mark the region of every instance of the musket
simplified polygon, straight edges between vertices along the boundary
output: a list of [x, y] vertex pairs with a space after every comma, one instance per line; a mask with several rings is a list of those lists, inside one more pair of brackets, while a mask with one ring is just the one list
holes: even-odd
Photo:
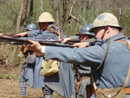
[[[0, 41], [2, 42], [6, 42], [12, 45], [26, 45], [30, 43], [28, 41], [29, 39], [19, 38], [21, 37], [8, 37], [0, 36]], [[73, 47], [73, 45], [69, 44], [65, 44], [60, 42], [62, 41], [54, 40], [49, 40], [35, 39], [30, 39], [31, 40], [38, 42], [42, 45], [50, 46], [54, 46], [65, 47]]]
[[2, 33], [3, 36], [10, 36], [10, 37], [15, 35], [15, 33]]

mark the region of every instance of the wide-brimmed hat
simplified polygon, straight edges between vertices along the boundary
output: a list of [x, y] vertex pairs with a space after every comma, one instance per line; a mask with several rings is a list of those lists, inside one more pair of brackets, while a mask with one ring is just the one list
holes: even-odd
[[116, 18], [117, 17], [110, 13], [103, 13], [101, 14], [97, 17], [96, 18], [93, 22], [92, 25], [94, 26], [88, 31], [92, 32], [94, 28], [100, 27], [109, 26], [118, 27], [121, 31], [122, 29], [122, 28], [119, 24], [118, 19]]
[[55, 22], [55, 21], [52, 16], [49, 12], [43, 12], [39, 17], [37, 22]]

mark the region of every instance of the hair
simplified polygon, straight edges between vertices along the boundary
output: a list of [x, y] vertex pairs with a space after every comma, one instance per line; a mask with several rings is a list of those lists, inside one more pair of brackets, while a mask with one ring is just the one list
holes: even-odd
[[118, 30], [119, 32], [123, 29], [121, 27], [109, 26], [114, 30]]
[[90, 38], [94, 38], [94, 36], [90, 35], [87, 36]]

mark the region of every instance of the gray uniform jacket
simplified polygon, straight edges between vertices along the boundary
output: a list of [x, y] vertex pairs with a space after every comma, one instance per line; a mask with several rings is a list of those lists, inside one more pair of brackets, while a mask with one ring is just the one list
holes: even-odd
[[[129, 51], [127, 45], [120, 42], [114, 41], [118, 39], [123, 40], [125, 41], [126, 39], [122, 33], [120, 33], [110, 38], [110, 42], [111, 41], [107, 56], [101, 69], [96, 71], [93, 71], [94, 78], [98, 87], [101, 88], [115, 88], [120, 86], [123, 85], [127, 75], [129, 66], [130, 64], [130, 49]], [[87, 65], [92, 67], [93, 68], [97, 68], [100, 64], [104, 56], [106, 49], [107, 45], [106, 41], [101, 40], [97, 40], [97, 44], [93, 46], [85, 48], [65, 48], [59, 47], [61, 48], [55, 47], [49, 47], [51, 46], [46, 47], [45, 52], [46, 60], [53, 59], [60, 61], [71, 63], [87, 64]], [[128, 87], [130, 87], [130, 80], [127, 86]]]
[[[77, 70], [78, 73], [82, 76], [89, 74], [90, 74], [91, 70], [90, 66], [86, 67], [88, 66], [80, 65], [80, 66], [76, 64], [77, 66], [76, 70]], [[79, 38], [79, 36], [71, 36], [70, 39], [71, 37], [71, 41], [80, 41]], [[86, 40], [86, 42], [95, 42], [95, 39], [93, 38]], [[86, 64], [85, 63], [85, 65], [86, 65]]]
[[[29, 64], [25, 62], [23, 65], [21, 74], [19, 78], [20, 82], [21, 96], [26, 96], [26, 82], [28, 82], [29, 86], [33, 88], [45, 87], [44, 86], [44, 81], [43, 83], [44, 79], [44, 76], [40, 76], [39, 74], [40, 70], [39, 65], [40, 67], [42, 63], [42, 59], [44, 58], [40, 57], [36, 57], [35, 59], [34, 57], [34, 63]], [[39, 32], [39, 30], [34, 30], [32, 31], [27, 31], [30, 32]]]
[[79, 36], [71, 36], [70, 38], [72, 39], [69, 41], [80, 41], [79, 38]]
[[[90, 76], [91, 71], [91, 67], [89, 65], [88, 67], [86, 63], [85, 66], [80, 64], [81, 65], [77, 64], [75, 65], [76, 75], [77, 79], [81, 78], [83, 76]], [[86, 86], [89, 85], [90, 85], [90, 78], [86, 79], [84, 79], [80, 81], [80, 84], [79, 89], [77, 95], [77, 97], [75, 98], [87, 98], [86, 90]], [[93, 38], [86, 40], [86, 42], [93, 42], [96, 40]], [[76, 40], [76, 39], [75, 38], [75, 40]]]
[[[49, 76], [45, 76], [44, 80], [45, 84], [46, 85], [51, 89], [59, 94], [65, 98], [67, 98], [71, 96], [72, 94], [73, 96], [74, 90], [74, 76], [71, 68], [71, 64], [67, 63], [65, 63], [61, 62], [59, 68], [59, 72], [53, 75]], [[46, 30], [44, 30], [40, 31], [39, 34], [38, 32], [36, 37], [36, 33], [28, 32], [27, 34], [30, 40], [31, 39], [36, 39], [51, 40], [57, 40], [59, 39], [57, 35], [57, 34], [54, 33]], [[65, 36], [61, 30], [61, 35], [64, 39]], [[55, 27], [57, 28], [52, 28], [57, 31], [59, 27]], [[51, 26], [50, 24], [49, 26]], [[39, 67], [40, 69], [40, 66]]]
[[40, 70], [39, 65], [40, 67], [42, 63], [42, 59], [44, 58], [40, 57], [36, 57], [35, 63], [33, 64], [27, 64], [26, 61], [23, 65], [22, 71], [20, 77], [19, 81], [20, 79], [20, 84], [21, 96], [26, 96], [26, 82], [28, 82], [29, 86], [33, 88], [35, 88], [44, 87], [44, 83], [43, 80], [44, 82], [44, 77], [39, 75]]
[[33, 88], [35, 88], [44, 87], [44, 83], [42, 82], [44, 79], [44, 77], [39, 75], [40, 68], [38, 67], [43, 63], [41, 62], [43, 58], [41, 57], [36, 57], [36, 62], [34, 64], [30, 64], [24, 63], [20, 77], [22, 79], [19, 81], [27, 82], [28, 81], [29, 86]]
[[[74, 67], [76, 73], [75, 77], [76, 75], [77, 79], [79, 79], [83, 76], [88, 75], [86, 76], [90, 75], [91, 71], [91, 67], [89, 65], [88, 67], [86, 63], [86, 66], [83, 65], [75, 64]], [[86, 98], [87, 94], [86, 96], [86, 86], [90, 84], [90, 78], [82, 80], [81, 79], [79, 89], [77, 94], [76, 95], [77, 97], [75, 98]], [[80, 41], [79, 36], [71, 36], [70, 39], [71, 37], [71, 41]], [[86, 42], [95, 42], [95, 39], [93, 38], [86, 40]]]

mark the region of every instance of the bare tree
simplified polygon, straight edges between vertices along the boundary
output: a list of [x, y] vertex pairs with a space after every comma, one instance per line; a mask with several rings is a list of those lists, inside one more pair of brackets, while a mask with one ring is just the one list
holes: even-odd
[[20, 24], [22, 15], [23, 7], [23, 1], [25, 0], [21, 0], [21, 5], [19, 14], [17, 19], [16, 30], [16, 31], [14, 32], [19, 33]]
[[23, 0], [23, 7], [22, 14], [21, 18], [20, 25], [23, 25], [26, 21], [27, 17], [27, 13], [28, 3], [30, 1], [26, 0]]
[[33, 0], [31, 0], [30, 5], [30, 9], [29, 16], [33, 16]]
[[65, 22], [67, 18], [67, 0], [63, 0], [62, 7], [63, 5], [63, 14], [62, 19], [63, 23], [62, 21], [62, 28], [65, 24]]
[[56, 22], [59, 26], [60, 23], [60, 19], [59, 21], [60, 18], [59, 9], [59, 5], [58, 1], [60, 0], [53, 0], [54, 2], [53, 1], [54, 9], [54, 13]]
[[40, 0], [40, 5], [41, 3], [40, 8], [40, 13], [43, 13], [44, 11], [44, 5], [43, 7], [44, 3], [43, 4], [44, 0]]
[[70, 12], [67, 20], [69, 24], [68, 25], [66, 32], [65, 30], [66, 35], [71, 26], [72, 20], [73, 19], [77, 22], [79, 22], [77, 18], [74, 16], [72, 14], [76, 0], [74, 0], [70, 9]]

